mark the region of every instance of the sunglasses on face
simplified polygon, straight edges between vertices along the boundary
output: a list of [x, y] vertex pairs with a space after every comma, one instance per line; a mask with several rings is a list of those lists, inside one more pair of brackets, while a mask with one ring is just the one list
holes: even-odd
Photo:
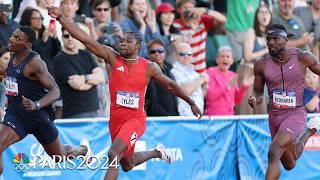
[[161, 48], [159, 49], [152, 49], [149, 51], [151, 55], [152, 54], [159, 53], [163, 53], [164, 51], [165, 50]]
[[68, 34], [65, 34], [64, 33], [63, 38], [68, 39], [72, 36]]
[[96, 8], [96, 11], [100, 12], [105, 11], [105, 12], [109, 11], [110, 8]]
[[188, 56], [192, 56], [192, 53], [190, 52], [181, 52], [180, 51], [179, 56], [184, 57]]

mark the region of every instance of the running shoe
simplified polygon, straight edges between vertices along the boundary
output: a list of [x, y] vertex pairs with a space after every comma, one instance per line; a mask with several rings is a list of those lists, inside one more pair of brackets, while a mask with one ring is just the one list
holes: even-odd
[[318, 131], [320, 128], [320, 117], [314, 117], [310, 119], [307, 126], [309, 129], [316, 129]]
[[155, 150], [160, 152], [161, 154], [161, 158], [159, 159], [166, 161], [166, 162], [171, 164], [173, 161], [173, 157], [171, 153], [167, 150], [166, 150], [165, 146], [161, 143], [158, 143], [155, 149]]
[[91, 158], [93, 155], [92, 149], [91, 149], [89, 141], [85, 138], [84, 138], [80, 141], [80, 145], [83, 146], [87, 147], [87, 151], [85, 155], [84, 154], [85, 160], [85, 162], [90, 163], [92, 160], [92, 158]]

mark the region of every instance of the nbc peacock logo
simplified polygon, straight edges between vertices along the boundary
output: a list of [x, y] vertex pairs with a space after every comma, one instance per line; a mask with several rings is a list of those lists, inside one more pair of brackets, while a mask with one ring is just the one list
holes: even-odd
[[24, 153], [20, 153], [16, 154], [16, 155], [13, 160], [13, 167], [16, 171], [17, 172], [26, 172], [32, 167], [28, 164], [30, 163], [29, 157]]

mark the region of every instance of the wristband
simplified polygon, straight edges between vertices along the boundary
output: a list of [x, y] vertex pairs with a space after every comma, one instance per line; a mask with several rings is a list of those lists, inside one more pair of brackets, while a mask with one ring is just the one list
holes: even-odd
[[40, 102], [38, 101], [33, 102], [35, 103], [36, 109], [38, 112], [40, 109]]

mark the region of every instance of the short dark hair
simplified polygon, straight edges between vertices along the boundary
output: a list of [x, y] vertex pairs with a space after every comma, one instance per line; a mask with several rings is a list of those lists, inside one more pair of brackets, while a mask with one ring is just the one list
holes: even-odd
[[98, 6], [106, 2], [110, 7], [108, 8], [111, 8], [111, 5], [109, 0], [94, 0], [91, 2], [91, 6], [93, 10], [95, 10], [97, 6]]
[[152, 45], [157, 44], [158, 44], [164, 47], [164, 43], [159, 39], [154, 39], [152, 40], [148, 43], [148, 44], [147, 48], [150, 49]]
[[24, 32], [27, 37], [27, 38], [30, 43], [34, 43], [32, 42], [36, 39], [36, 35], [35, 32], [32, 27], [28, 26], [20, 26], [19, 29], [20, 31]]
[[269, 26], [268, 29], [268, 30], [273, 29], [279, 29], [284, 30], [288, 35], [288, 32], [284, 26], [280, 24], [273, 24]]
[[126, 32], [123, 34], [132, 34], [136, 37], [135, 38], [140, 45], [142, 44], [143, 40], [142, 36], [138, 33], [134, 32]]

